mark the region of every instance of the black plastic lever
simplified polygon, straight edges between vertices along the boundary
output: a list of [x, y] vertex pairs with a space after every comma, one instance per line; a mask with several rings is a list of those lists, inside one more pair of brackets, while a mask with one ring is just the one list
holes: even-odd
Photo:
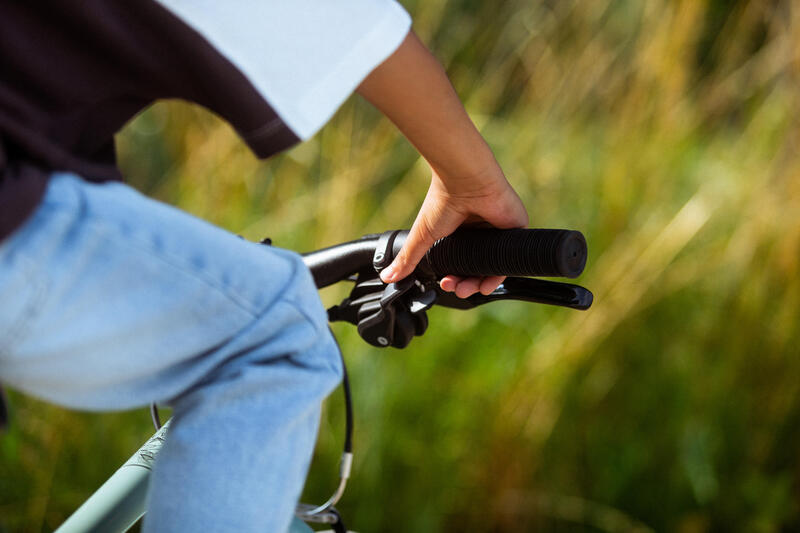
[[593, 299], [592, 293], [583, 287], [576, 285], [530, 278], [509, 277], [496, 289], [490, 295], [476, 294], [464, 299], [458, 297], [453, 293], [443, 291], [437, 287], [437, 305], [458, 309], [470, 309], [486, 303], [502, 300], [518, 300], [558, 306], [581, 310], [586, 310], [592, 305]]

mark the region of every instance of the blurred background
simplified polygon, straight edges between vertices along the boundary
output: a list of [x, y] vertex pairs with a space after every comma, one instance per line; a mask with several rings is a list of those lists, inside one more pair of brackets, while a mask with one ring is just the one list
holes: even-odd
[[[509, 302], [469, 312], [433, 310], [429, 332], [404, 351], [371, 349], [349, 325], [335, 327], [348, 363], [354, 389], [356, 424], [354, 477], [340, 507], [350, 527], [359, 531], [800, 531], [800, 85], [800, 6], [790, 0], [560, 1], [404, 0], [418, 33], [442, 61], [469, 111], [529, 209], [533, 226], [579, 228], [590, 243], [590, 260], [579, 282], [595, 292], [595, 305], [587, 313]], [[411, 223], [430, 178], [424, 162], [390, 124], [364, 102], [353, 97], [315, 138], [267, 162], [256, 161], [228, 126], [204, 110], [179, 102], [159, 103], [136, 118], [118, 137], [120, 164], [132, 185], [253, 240], [269, 235], [278, 246], [305, 251]], [[92, 414], [70, 412], [12, 393], [13, 427], [0, 438], [0, 531], [52, 530], [146, 440], [152, 429], [147, 412]], [[305, 498], [322, 501], [334, 487], [344, 426], [340, 391], [327, 404]], [[322, 292], [327, 305], [346, 295], [345, 286]]]

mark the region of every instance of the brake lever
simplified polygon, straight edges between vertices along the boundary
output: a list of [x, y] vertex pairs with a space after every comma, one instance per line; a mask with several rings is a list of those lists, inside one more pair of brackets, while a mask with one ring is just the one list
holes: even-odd
[[502, 300], [512, 300], [525, 301], [558, 306], [581, 310], [587, 310], [593, 303], [593, 294], [585, 288], [577, 285], [531, 278], [515, 277], [507, 277], [503, 283], [489, 295], [475, 294], [466, 298], [459, 298], [453, 293], [444, 291], [436, 285], [437, 296], [436, 305], [458, 309], [470, 309], [490, 302]]

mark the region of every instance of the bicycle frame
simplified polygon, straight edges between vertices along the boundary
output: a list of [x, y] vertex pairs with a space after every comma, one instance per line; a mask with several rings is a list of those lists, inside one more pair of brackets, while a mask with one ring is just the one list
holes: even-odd
[[[433, 267], [429, 264], [421, 269], [422, 283], [417, 279], [417, 272], [400, 282], [384, 285], [376, 276], [383, 262], [391, 260], [400, 248], [407, 232], [395, 230], [304, 254], [304, 259], [319, 289], [346, 279], [356, 282], [350, 298], [328, 309], [329, 321], [348, 321], [357, 326], [363, 339], [373, 345], [403, 348], [413, 336], [421, 335], [427, 327], [427, 318], [417, 319], [417, 331], [405, 331], [405, 337], [395, 337], [393, 331], [396, 314], [421, 315], [434, 304], [459, 309], [468, 309], [497, 300], [518, 300], [587, 310], [592, 304], [592, 294], [581, 286], [534, 279], [510, 277], [490, 295], [475, 294], [464, 300], [439, 289]], [[58, 529], [55, 533], [125, 532], [144, 515], [150, 474], [169, 427], [168, 421], [127, 461]], [[562, 257], [567, 267], [552, 267], [553, 272], [523, 272], [524, 275], [568, 275], [575, 278], [583, 269], [586, 257], [586, 245], [581, 234], [578, 240], [567, 230], [491, 230], [497, 232], [531, 231], [540, 237], [538, 242], [518, 233], [517, 257]], [[334, 498], [318, 509], [326, 509], [337, 502], [349, 473], [349, 444], [345, 444], [344, 462], [348, 463]], [[288, 533], [314, 533], [311, 528], [295, 515]], [[497, 240], [493, 234], [475, 236], [482, 248]], [[554, 231], [568, 246], [557, 247], [550, 241]], [[456, 242], [460, 247], [470, 243], [473, 237], [462, 235]], [[494, 268], [491, 253], [483, 268]], [[372, 308], [367, 317], [361, 316], [362, 306]], [[349, 413], [349, 391], [345, 381], [345, 389]], [[323, 511], [309, 511], [309, 517]], [[535, 260], [530, 268], [540, 268]], [[334, 523], [321, 519], [314, 522]], [[445, 265], [442, 270], [447, 271], [452, 267]], [[510, 266], [522, 264], [518, 261]]]
[[[124, 532], [134, 525], [145, 513], [145, 509], [149, 479], [157, 455], [162, 446], [169, 428], [168, 421], [138, 450], [88, 499], [57, 529], [55, 533], [95, 533]], [[295, 516], [290, 526], [289, 533], [309, 533], [313, 530]]]

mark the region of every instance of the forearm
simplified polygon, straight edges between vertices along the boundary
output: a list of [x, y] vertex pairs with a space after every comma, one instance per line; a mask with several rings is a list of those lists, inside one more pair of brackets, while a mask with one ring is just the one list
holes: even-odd
[[[389, 267], [381, 271], [381, 279], [386, 283], [394, 282], [411, 274], [421, 258], [436, 240], [449, 234], [464, 223], [481, 222], [502, 228], [520, 227], [527, 224], [527, 213], [519, 198], [506, 180], [490, 149], [470, 120], [442, 67], [412, 32], [394, 53], [371, 73], [357, 91], [391, 119], [429, 163], [433, 171], [430, 187], [402, 249]], [[441, 287], [464, 298], [478, 291], [488, 294], [502, 282], [503, 277], [475, 278], [461, 278], [447, 276], [441, 280]]]
[[482, 179], [500, 171], [491, 151], [471, 121], [440, 64], [411, 31], [398, 49], [363, 81], [357, 91], [388, 117], [403, 133], [443, 180], [457, 179], [461, 180]]

